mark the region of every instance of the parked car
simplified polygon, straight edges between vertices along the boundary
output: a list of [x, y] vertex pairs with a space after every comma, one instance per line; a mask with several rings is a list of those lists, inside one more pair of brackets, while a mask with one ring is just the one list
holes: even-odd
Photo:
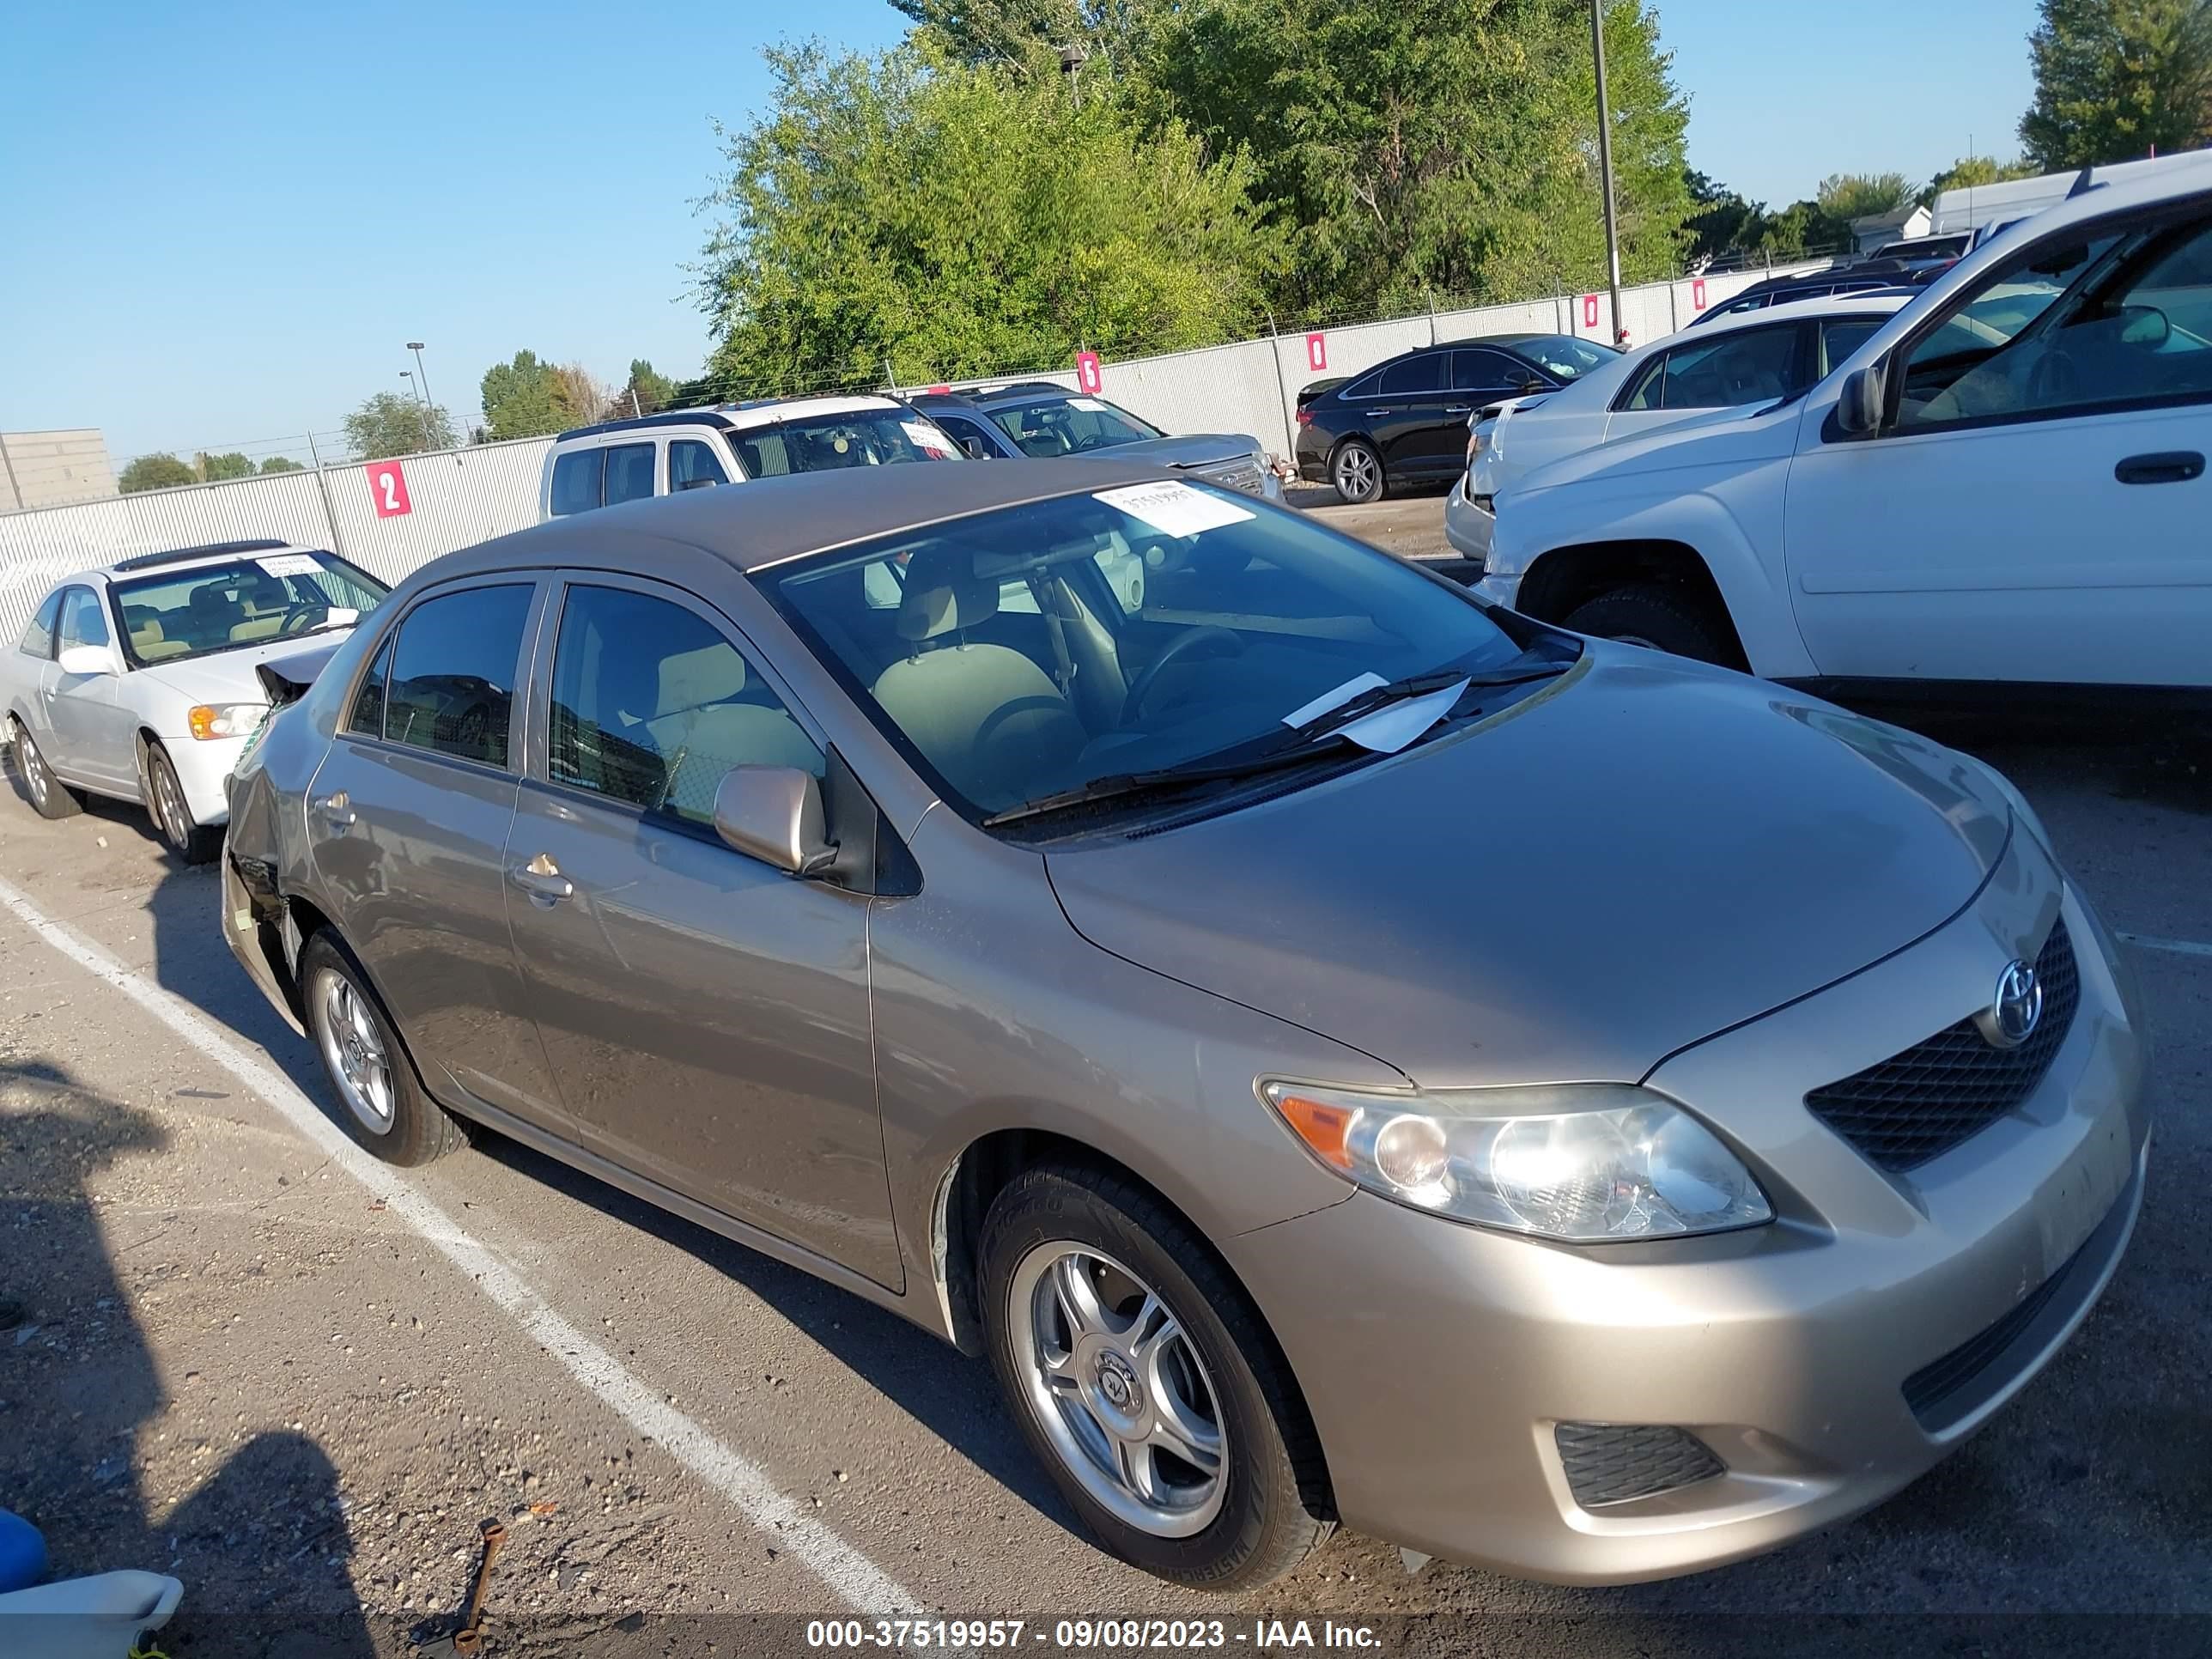
[[1073, 455], [1097, 455], [1166, 467], [1273, 500], [1281, 499], [1281, 482], [1260, 441], [1249, 434], [1209, 434], [1172, 435], [1102, 398], [1068, 390], [1050, 381], [1030, 381], [957, 392], [919, 394], [906, 400], [953, 437], [970, 459], [1047, 459]]
[[256, 669], [273, 655], [298, 653], [307, 637], [342, 635], [384, 599], [386, 585], [331, 552], [258, 538], [144, 554], [64, 578], [47, 593], [14, 651], [0, 651], [0, 697], [15, 766], [34, 808], [49, 819], [77, 814], [87, 793], [146, 804], [162, 837], [187, 864], [209, 861], [220, 846], [228, 814], [225, 785], [232, 767], [270, 704]]
[[1954, 260], [1969, 250], [1973, 240], [1972, 233], [1964, 231], [1904, 239], [1884, 245], [1875, 250], [1874, 258], [1903, 260], [1917, 265], [1925, 264], [1944, 264]]
[[1892, 290], [1910, 291], [1924, 270], [1930, 281], [1944, 267], [1930, 264], [1917, 270], [1903, 261], [1880, 261], [1870, 259], [1817, 271], [1765, 279], [1693, 317], [1685, 328], [1709, 326], [1718, 320], [1775, 306], [1846, 294], [1869, 294]]
[[1302, 389], [1297, 399], [1295, 463], [1301, 478], [1332, 484], [1345, 502], [1379, 500], [1395, 484], [1448, 481], [1462, 467], [1467, 417], [1477, 405], [1506, 396], [1555, 389], [1613, 361], [1618, 353], [1599, 343], [1562, 335], [1510, 334], [1443, 343], [1401, 354], [1356, 376], [1318, 381]]
[[759, 400], [670, 411], [575, 428], [559, 434], [546, 457], [540, 487], [540, 519], [562, 517], [634, 500], [762, 477], [915, 461], [962, 459], [958, 446], [926, 416], [889, 397], [860, 395]]
[[1907, 300], [1904, 293], [1887, 290], [1794, 302], [1741, 313], [1693, 336], [1680, 332], [1631, 353], [1560, 390], [1485, 406], [1471, 416], [1467, 466], [1446, 501], [1446, 538], [1461, 555], [1480, 562], [1489, 555], [1494, 495], [1513, 480], [1569, 453], [1681, 422], [1697, 415], [1798, 396], [1841, 363]]
[[[236, 775], [221, 926], [249, 974], [314, 1038], [347, 1132], [397, 1164], [437, 1157], [479, 1121], [896, 1312], [993, 1364], [1019, 1427], [1078, 1516], [1123, 1559], [1185, 1584], [1237, 1591], [1289, 1571], [1337, 1520], [1424, 1553], [1577, 1583], [1648, 1578], [1737, 1559], [1856, 1513], [1929, 1468], [2047, 1363], [2112, 1274], [2138, 1207], [2148, 1132], [2132, 994], [2114, 947], [2011, 786], [1975, 760], [1781, 689], [1527, 621], [1287, 509], [1150, 468], [1066, 459], [793, 478], [771, 491], [710, 491], [532, 528], [426, 566], [275, 717]], [[1475, 817], [1514, 863], [1401, 856], [1405, 829]]]
[[2212, 684], [2212, 483], [2203, 476], [2212, 442], [2212, 172], [2199, 167], [2111, 185], [2047, 210], [1970, 255], [1805, 398], [1603, 447], [1542, 467], [1499, 494], [1486, 593], [1531, 615], [1866, 698], [1984, 696], [1995, 684], [2015, 704], [2028, 685], [2100, 695], [2127, 686], [2202, 695]]

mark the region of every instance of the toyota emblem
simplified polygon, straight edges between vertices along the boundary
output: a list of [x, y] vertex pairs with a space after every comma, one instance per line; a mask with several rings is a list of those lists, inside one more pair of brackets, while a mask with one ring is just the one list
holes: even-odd
[[2043, 1011], [2044, 992], [2033, 965], [2016, 958], [2004, 969], [1997, 981], [1995, 998], [1984, 1024], [1984, 1036], [1996, 1046], [2010, 1048], [2026, 1042], [2037, 1028]]

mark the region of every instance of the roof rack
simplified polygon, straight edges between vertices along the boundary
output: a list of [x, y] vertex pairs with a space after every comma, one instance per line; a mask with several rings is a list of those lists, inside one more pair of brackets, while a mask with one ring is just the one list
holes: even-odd
[[199, 558], [266, 551], [287, 548], [292, 544], [281, 539], [247, 538], [171, 550], [138, 556], [115, 562], [111, 568], [114, 572], [131, 572]]

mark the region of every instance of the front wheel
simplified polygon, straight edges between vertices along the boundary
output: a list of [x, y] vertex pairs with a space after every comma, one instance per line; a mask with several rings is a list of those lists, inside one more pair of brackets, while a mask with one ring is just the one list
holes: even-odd
[[1349, 504], [1366, 504], [1382, 498], [1385, 489], [1385, 477], [1380, 457], [1364, 440], [1352, 439], [1340, 445], [1331, 459], [1331, 480], [1341, 500]]
[[1735, 665], [1728, 641], [1700, 606], [1673, 587], [1654, 584], [1622, 587], [1587, 601], [1565, 618], [1564, 625], [1570, 630], [1723, 665]]
[[1072, 1165], [1025, 1170], [997, 1197], [984, 1224], [981, 1255], [985, 1319], [994, 1364], [1027, 1441], [1071, 1505], [1111, 1553], [1152, 1574], [1192, 1587], [1228, 1594], [1266, 1585], [1290, 1572], [1332, 1528], [1318, 1445], [1284, 1364], [1256, 1311], [1186, 1223], [1155, 1195], [1130, 1181]]
[[57, 820], [76, 816], [83, 810], [84, 798], [64, 784], [52, 772], [25, 726], [19, 722], [11, 723], [11, 745], [16, 769], [22, 779], [34, 809], [45, 818]]
[[211, 861], [219, 851], [223, 839], [222, 826], [201, 826], [194, 820], [169, 757], [159, 744], [151, 745], [147, 751], [146, 769], [152, 816], [165, 841], [185, 865], [198, 866]]

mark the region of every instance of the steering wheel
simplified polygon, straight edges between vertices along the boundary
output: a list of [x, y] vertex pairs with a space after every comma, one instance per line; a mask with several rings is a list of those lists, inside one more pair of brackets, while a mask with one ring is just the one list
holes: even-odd
[[280, 623], [278, 632], [280, 636], [302, 630], [305, 625], [317, 612], [327, 612], [327, 606], [320, 602], [294, 602], [289, 605]]
[[1246, 647], [1244, 639], [1230, 629], [1216, 624], [1196, 627], [1180, 635], [1139, 673], [1135, 682], [1129, 687], [1118, 724], [1125, 727], [1135, 722], [1164, 670], [1182, 657], [1207, 646], [1225, 647], [1226, 655], [1241, 655]]

